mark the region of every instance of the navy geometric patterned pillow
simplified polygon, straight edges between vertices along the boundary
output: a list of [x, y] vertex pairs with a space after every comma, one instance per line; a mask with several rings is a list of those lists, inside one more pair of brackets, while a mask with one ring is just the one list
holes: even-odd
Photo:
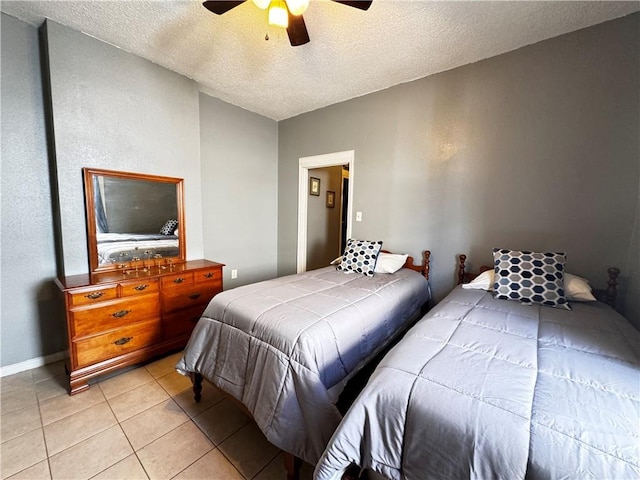
[[366, 276], [373, 276], [378, 255], [382, 246], [383, 241], [370, 241], [349, 239], [343, 255], [341, 263], [336, 268], [336, 270], [346, 272], [353, 272], [362, 274]]
[[495, 298], [511, 300], [517, 300], [523, 303], [532, 303], [571, 310], [564, 291], [564, 268], [566, 260], [566, 254], [551, 252], [540, 253], [525, 251], [516, 251], [493, 248], [495, 278], [494, 283], [494, 294]]
[[159, 233], [163, 235], [173, 235], [178, 226], [178, 221], [176, 220], [168, 220], [161, 229]]

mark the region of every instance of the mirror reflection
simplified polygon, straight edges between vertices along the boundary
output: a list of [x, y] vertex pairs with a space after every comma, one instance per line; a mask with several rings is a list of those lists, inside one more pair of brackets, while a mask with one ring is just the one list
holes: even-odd
[[89, 169], [85, 169], [85, 180], [91, 271], [115, 268], [123, 268], [121, 264], [140, 261], [156, 264], [163, 259], [174, 261], [177, 257], [183, 259], [184, 230], [181, 226], [181, 191], [182, 179]]

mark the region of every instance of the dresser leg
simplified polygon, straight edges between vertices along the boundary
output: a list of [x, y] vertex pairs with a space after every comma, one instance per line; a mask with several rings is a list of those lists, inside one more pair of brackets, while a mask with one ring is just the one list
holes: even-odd
[[194, 398], [196, 402], [199, 402], [201, 398], [202, 384], [203, 378], [201, 374], [195, 372], [191, 372], [190, 375], [193, 386]]

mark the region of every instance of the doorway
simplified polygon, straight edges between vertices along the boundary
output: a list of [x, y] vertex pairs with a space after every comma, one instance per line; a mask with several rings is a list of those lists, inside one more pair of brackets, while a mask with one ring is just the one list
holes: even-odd
[[348, 187], [341, 202], [347, 204], [341, 216], [344, 222], [341, 237], [347, 238], [351, 237], [354, 170], [354, 150], [309, 157], [299, 158], [299, 187], [298, 210], [298, 234], [297, 257], [297, 273], [307, 271], [308, 222], [309, 202], [310, 196], [316, 196], [314, 192], [310, 192], [310, 170], [327, 167], [340, 166], [345, 166], [345, 170], [348, 171]]

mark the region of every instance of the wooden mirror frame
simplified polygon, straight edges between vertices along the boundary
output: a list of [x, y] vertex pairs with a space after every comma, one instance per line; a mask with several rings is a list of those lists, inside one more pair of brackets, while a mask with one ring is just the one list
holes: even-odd
[[145, 174], [89, 168], [83, 168], [87, 235], [90, 274], [114, 270], [119, 267], [115, 264], [100, 265], [98, 255], [95, 208], [94, 176], [102, 176], [153, 182], [170, 183], [176, 186], [177, 218], [180, 231], [178, 245], [179, 252], [178, 256], [165, 258], [174, 258], [173, 263], [182, 263], [186, 261], [186, 237], [184, 203], [184, 180], [180, 178], [168, 177]]

